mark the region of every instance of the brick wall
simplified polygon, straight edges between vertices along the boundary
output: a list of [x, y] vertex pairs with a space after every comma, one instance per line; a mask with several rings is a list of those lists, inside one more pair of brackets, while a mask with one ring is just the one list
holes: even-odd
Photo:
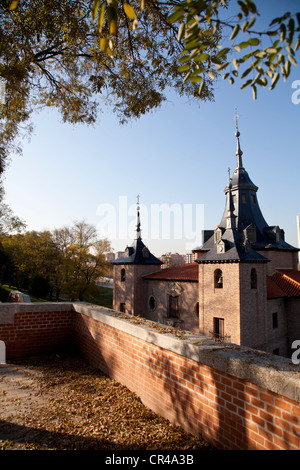
[[7, 358], [33, 355], [40, 354], [59, 349], [69, 348], [72, 342], [73, 333], [72, 328], [72, 304], [13, 304], [0, 306], [0, 339], [5, 342]]
[[[18, 311], [21, 307], [15, 306], [13, 318], [3, 315], [0, 308], [0, 340], [11, 342], [9, 356], [13, 352], [12, 343], [20, 338], [26, 354], [31, 351], [20, 332], [22, 316], [27, 325], [26, 331], [30, 338], [36, 338], [35, 343], [40, 348], [40, 343], [37, 339], [43, 329], [55, 337], [46, 344], [54, 346], [58, 337], [60, 346], [67, 343], [72, 337], [81, 353], [89, 362], [126, 386], [138, 395], [146, 406], [192, 433], [200, 433], [210, 442], [220, 449], [285, 449], [298, 450], [300, 446], [300, 405], [299, 366], [291, 366], [289, 360], [234, 345], [215, 343], [207, 337], [190, 333], [178, 338], [164, 327], [135, 317], [127, 318], [110, 310], [77, 304], [58, 311], [48, 303], [48, 311], [44, 304], [42, 312], [38, 312]], [[51, 323], [42, 327], [42, 317]]]

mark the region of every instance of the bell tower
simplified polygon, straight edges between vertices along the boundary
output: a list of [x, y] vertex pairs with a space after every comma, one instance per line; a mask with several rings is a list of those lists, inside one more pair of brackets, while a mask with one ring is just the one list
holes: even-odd
[[258, 252], [256, 248], [265, 242], [265, 229], [267, 225], [260, 210], [256, 196], [257, 188], [251, 180], [243, 165], [242, 157], [243, 153], [240, 146], [240, 134], [236, 125], [237, 148], [236, 152], [237, 166], [225, 189], [226, 201], [225, 208], [221, 221], [215, 229], [213, 234], [201, 248], [207, 251], [197, 261], [199, 265], [199, 330], [206, 335], [219, 339], [251, 347], [258, 347], [263, 345], [265, 341], [265, 321], [267, 313], [266, 277], [269, 259]]
[[163, 262], [154, 256], [144, 244], [142, 240], [141, 231], [139, 196], [137, 196], [137, 218], [135, 238], [131, 246], [126, 247], [124, 256], [112, 262], [113, 266], [114, 289], [113, 296], [113, 309], [133, 315], [144, 316], [146, 306], [145, 302], [147, 301], [145, 280], [143, 280], [143, 276], [147, 275], [159, 270]]

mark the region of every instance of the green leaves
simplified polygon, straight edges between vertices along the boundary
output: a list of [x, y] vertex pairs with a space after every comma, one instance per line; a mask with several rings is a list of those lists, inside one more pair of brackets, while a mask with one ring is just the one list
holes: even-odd
[[[286, 80], [290, 73], [291, 65], [297, 66], [295, 54], [300, 45], [300, 12], [293, 16], [288, 12], [272, 21], [267, 31], [251, 31], [259, 13], [255, 4], [252, 0], [236, 1], [240, 11], [234, 20], [220, 22], [219, 15], [220, 5], [218, 1], [210, 2], [203, 0], [181, 0], [173, 9], [168, 18], [169, 23], [179, 24], [177, 39], [184, 47], [179, 61], [182, 65], [178, 69], [178, 73], [185, 73], [184, 84], [189, 80], [193, 83], [200, 81], [212, 80], [221, 72], [227, 70], [223, 76], [232, 84], [236, 83], [239, 76], [243, 79], [248, 78], [241, 85], [241, 89], [251, 86], [253, 97], [256, 100], [258, 87], [266, 87], [270, 79], [270, 90], [274, 89], [281, 77]], [[226, 27], [232, 29], [228, 38], [232, 45], [222, 44], [222, 35]], [[222, 22], [222, 33], [219, 28]], [[200, 70], [196, 65], [201, 65]], [[247, 77], [252, 74], [252, 78]]]
[[232, 33], [230, 37], [230, 40], [233, 40], [238, 34], [240, 30], [240, 27], [238, 23], [233, 29]]
[[[221, 72], [225, 72], [223, 78], [228, 79], [231, 84], [236, 83], [239, 77], [247, 80], [241, 84], [241, 89], [251, 86], [254, 99], [257, 99], [257, 87], [265, 87], [270, 79], [270, 89], [273, 90], [281, 77], [286, 80], [290, 72], [291, 65], [298, 65], [294, 54], [300, 45], [300, 35], [295, 39], [296, 33], [300, 31], [300, 13], [293, 16], [288, 12], [272, 21], [267, 31], [251, 31], [259, 13], [253, 0], [240, 0], [236, 2], [240, 10], [235, 19], [228, 21], [221, 21], [219, 15], [222, 6], [226, 5], [226, 1], [190, 0], [179, 0], [174, 7], [167, 8], [168, 1], [164, 7], [168, 12], [167, 21], [177, 33], [177, 41], [182, 45], [182, 52], [178, 60], [179, 64], [177, 72], [183, 74], [183, 84], [211, 83]], [[116, 0], [107, 0], [100, 4], [100, 0], [95, 0], [93, 7], [93, 19], [97, 14], [98, 9], [107, 12], [110, 7], [115, 8]], [[133, 6], [128, 3], [122, 3], [123, 10], [127, 18], [133, 22], [133, 30], [137, 23], [136, 11]], [[106, 12], [110, 35], [116, 35], [113, 21]], [[222, 37], [226, 28], [230, 29], [229, 40], [230, 44], [222, 44]], [[99, 25], [99, 32], [103, 31], [103, 13]], [[163, 7], [156, 5], [161, 14]], [[141, 9], [145, 8], [144, 0]], [[120, 21], [118, 16], [116, 22]]]

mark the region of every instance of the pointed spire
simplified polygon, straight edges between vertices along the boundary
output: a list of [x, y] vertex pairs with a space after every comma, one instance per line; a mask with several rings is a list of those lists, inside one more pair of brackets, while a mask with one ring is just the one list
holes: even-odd
[[237, 160], [237, 168], [243, 168], [242, 159], [243, 152], [242, 151], [240, 147], [240, 143], [239, 139], [240, 133], [238, 129], [238, 118], [237, 109], [235, 109], [235, 114], [236, 128], [236, 132], [235, 134], [237, 138], [237, 148], [236, 152]]
[[139, 200], [140, 196], [138, 194], [137, 197], [137, 217], [136, 234], [136, 239], [141, 239], [141, 230], [140, 225], [141, 227], [140, 218], [140, 211]]
[[229, 185], [229, 190], [227, 196], [227, 206], [226, 211], [227, 209], [226, 224], [226, 228], [230, 228], [232, 229], [236, 228], [236, 216], [234, 213], [235, 208], [234, 206], [231, 188], [231, 182]]

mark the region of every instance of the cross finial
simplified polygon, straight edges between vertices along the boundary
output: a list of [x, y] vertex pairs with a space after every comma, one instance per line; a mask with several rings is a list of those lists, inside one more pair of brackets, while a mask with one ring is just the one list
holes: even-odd
[[229, 168], [228, 167], [228, 172], [229, 182], [230, 184], [231, 176], [230, 178], [230, 173], [231, 169]]
[[139, 198], [140, 200], [140, 195], [137, 195], [137, 202], [138, 206], [140, 202]]

